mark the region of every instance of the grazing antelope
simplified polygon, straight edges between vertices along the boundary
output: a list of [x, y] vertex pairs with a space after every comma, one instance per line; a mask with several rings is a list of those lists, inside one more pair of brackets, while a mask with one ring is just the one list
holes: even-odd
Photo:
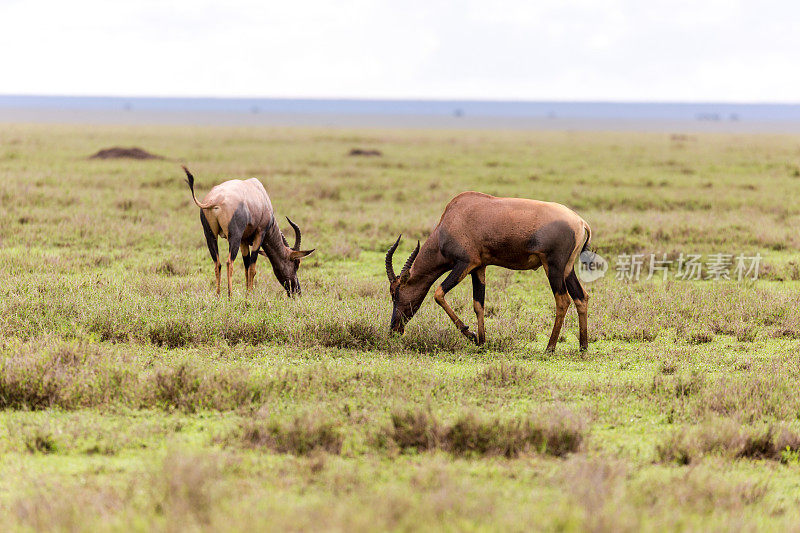
[[[446, 272], [451, 271], [435, 292], [435, 300], [445, 311], [463, 335], [479, 345], [485, 342], [484, 315], [485, 271], [487, 266], [494, 265], [515, 270], [535, 270], [543, 266], [555, 298], [556, 315], [547, 350], [554, 351], [571, 298], [575, 302], [579, 320], [581, 351], [588, 347], [587, 308], [589, 296], [574, 272], [573, 266], [579, 254], [588, 247], [591, 236], [591, 228], [579, 215], [561, 204], [516, 198], [500, 198], [471, 191], [459, 194], [447, 205], [437, 226], [421, 248], [419, 242], [397, 277], [394, 272], [392, 259], [401, 237], [387, 251], [385, 262], [393, 305], [390, 330], [402, 334], [405, 326], [419, 308], [433, 283]], [[477, 317], [477, 336], [462, 322], [445, 300], [445, 295], [468, 275], [472, 277], [474, 310]]]
[[212, 188], [200, 203], [197, 199], [194, 190], [194, 176], [183, 166], [194, 202], [201, 210], [200, 216], [211, 257], [215, 264], [216, 282], [216, 294], [220, 295], [221, 269], [217, 240], [218, 235], [228, 240], [227, 277], [228, 297], [231, 298], [233, 265], [237, 252], [241, 249], [245, 269], [246, 289], [248, 293], [253, 287], [259, 250], [270, 260], [275, 275], [290, 297], [300, 293], [301, 289], [296, 274], [302, 258], [311, 254], [314, 250], [300, 251], [301, 232], [298, 226], [287, 217], [295, 233], [295, 244], [290, 248], [277, 223], [269, 196], [261, 183], [255, 178], [244, 180], [230, 180]]

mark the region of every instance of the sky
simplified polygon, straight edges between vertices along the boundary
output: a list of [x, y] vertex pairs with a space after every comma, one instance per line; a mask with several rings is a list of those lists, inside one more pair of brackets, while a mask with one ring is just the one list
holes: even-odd
[[329, 98], [362, 98], [599, 101], [800, 102], [800, 2], [782, 1], [697, 0], [691, 1], [636, 0], [404, 1], [202, 0], [71, 0], [0, 0], [0, 94]]

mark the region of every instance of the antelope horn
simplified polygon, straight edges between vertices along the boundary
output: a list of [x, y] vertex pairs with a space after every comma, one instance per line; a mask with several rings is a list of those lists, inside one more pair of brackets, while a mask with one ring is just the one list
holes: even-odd
[[287, 216], [287, 220], [294, 230], [295, 234], [295, 243], [291, 250], [299, 251], [301, 242], [301, 232], [299, 227]]
[[394, 272], [392, 261], [393, 255], [397, 248], [401, 239], [402, 235], [400, 235], [396, 241], [388, 250], [386, 254], [385, 259], [386, 272], [390, 282], [394, 282], [397, 277]]
[[400, 274], [401, 279], [406, 278], [410, 275], [410, 269], [415, 259], [418, 254], [420, 249], [420, 245], [419, 240], [415, 249], [409, 257], [406, 262]]

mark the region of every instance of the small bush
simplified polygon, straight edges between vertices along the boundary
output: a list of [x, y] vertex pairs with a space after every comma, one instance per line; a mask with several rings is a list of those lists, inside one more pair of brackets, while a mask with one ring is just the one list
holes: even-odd
[[758, 366], [753, 366], [740, 376], [725, 374], [721, 375], [702, 391], [702, 408], [712, 413], [725, 416], [733, 416], [748, 421], [764, 419], [794, 420], [800, 412], [800, 397], [797, 396], [795, 384], [799, 376], [796, 365], [786, 364], [766, 371]]
[[154, 376], [153, 395], [157, 402], [166, 408], [170, 407], [177, 408], [191, 412], [195, 410], [195, 400], [200, 389], [200, 375], [193, 369], [183, 364], [176, 368], [165, 368], [157, 371]]
[[669, 360], [665, 361], [662, 361], [659, 366], [659, 373], [666, 375], [674, 375], [678, 370], [678, 366], [676, 362]]
[[438, 351], [445, 352], [455, 352], [462, 351], [467, 347], [473, 346], [470, 342], [453, 327], [444, 329], [438, 328], [423, 328], [408, 330], [402, 338], [402, 345], [412, 351], [423, 353], [429, 353]]
[[183, 363], [176, 367], [167, 367], [157, 370], [152, 376], [152, 381], [145, 387], [152, 392], [152, 398], [143, 398], [143, 403], [148, 404], [152, 403], [164, 409], [176, 409], [190, 413], [203, 409], [230, 410], [259, 401], [261, 390], [251, 385], [246, 374], [242, 372], [214, 373], [205, 373], [190, 365]]
[[155, 273], [166, 276], [184, 276], [188, 274], [188, 268], [178, 260], [166, 259], [154, 267]]
[[383, 433], [402, 450], [412, 449], [417, 451], [441, 449], [456, 455], [494, 455], [512, 458], [527, 452], [534, 452], [556, 456], [562, 456], [579, 449], [585, 437], [586, 425], [583, 419], [564, 409], [556, 409], [523, 417], [507, 419], [482, 417], [472, 413], [461, 414], [452, 424], [441, 423], [429, 410], [415, 410], [397, 411], [391, 414], [391, 426]]
[[28, 375], [22, 371], [10, 372], [4, 368], [0, 373], [0, 408], [7, 409], [45, 409], [61, 403], [61, 383], [53, 376], [48, 374], [42, 375]]
[[223, 324], [221, 332], [223, 338], [231, 344], [245, 343], [251, 345], [257, 345], [270, 342], [288, 342], [290, 334], [282, 324], [275, 324], [269, 321], [267, 317], [263, 317], [255, 322], [244, 322], [231, 320]]
[[391, 415], [391, 427], [386, 431], [386, 435], [402, 450], [414, 449], [420, 451], [429, 450], [440, 448], [446, 430], [435, 416], [429, 410], [413, 409], [402, 411], [394, 411]]
[[694, 446], [690, 444], [683, 434], [678, 432], [671, 432], [656, 444], [655, 450], [656, 456], [660, 462], [667, 463], [674, 463], [680, 465], [689, 465], [695, 457], [695, 450]]
[[689, 375], [678, 373], [674, 373], [676, 369], [671, 366], [667, 366], [666, 370], [654, 375], [653, 381], [651, 389], [654, 394], [665, 397], [682, 398], [696, 396], [705, 389], [705, 376], [699, 372], [693, 372]]
[[44, 409], [59, 405], [63, 406], [68, 403], [66, 390], [75, 379], [77, 355], [68, 347], [59, 347], [52, 351], [39, 356], [34, 349], [30, 351], [24, 350], [11, 357], [5, 358], [0, 365], [0, 409]]
[[329, 319], [321, 318], [319, 322], [314, 323], [309, 326], [310, 334], [321, 346], [351, 349], [369, 349], [385, 345], [386, 340], [386, 333], [379, 330], [376, 324], [366, 321], [359, 321], [345, 322], [337, 318]]
[[186, 320], [170, 320], [166, 322], [152, 326], [148, 334], [150, 342], [159, 346], [166, 346], [170, 348], [177, 348], [191, 343], [194, 338], [191, 326]]
[[119, 323], [118, 318], [113, 315], [107, 311], [89, 320], [88, 327], [89, 331], [98, 334], [101, 341], [126, 342], [129, 340], [129, 333]]
[[538, 374], [535, 370], [515, 364], [500, 363], [488, 365], [478, 374], [478, 381], [487, 385], [500, 387], [526, 385], [530, 384], [538, 379]]
[[712, 342], [714, 338], [714, 334], [710, 331], [706, 330], [697, 330], [699, 331], [694, 331], [688, 334], [687, 340], [689, 344], [698, 345]]
[[54, 435], [53, 435], [51, 431], [41, 427], [37, 427], [33, 429], [26, 431], [23, 437], [26, 449], [31, 453], [36, 453], [49, 454], [57, 452], [59, 447]]
[[720, 454], [733, 458], [765, 459], [783, 461], [788, 453], [800, 451], [800, 434], [785, 427], [765, 426], [741, 426], [731, 419], [715, 420], [691, 431], [682, 430], [670, 433], [656, 446], [656, 455], [661, 462], [673, 462], [684, 465], [692, 463], [701, 456], [712, 453]]
[[287, 423], [283, 423], [277, 420], [266, 421], [250, 420], [243, 423], [237, 432], [236, 438], [247, 446], [257, 448], [266, 448], [282, 453], [290, 453], [296, 455], [305, 455], [318, 450], [323, 450], [329, 453], [337, 454], [341, 453], [343, 436], [338, 424], [331, 420], [308, 414], [296, 417]]
[[212, 455], [183, 453], [172, 451], [164, 459], [160, 466], [152, 470], [146, 480], [146, 493], [156, 515], [162, 515], [168, 519], [168, 523], [181, 524], [180, 529], [207, 530], [210, 526], [212, 509], [222, 496], [221, 485], [223, 478], [224, 457]]

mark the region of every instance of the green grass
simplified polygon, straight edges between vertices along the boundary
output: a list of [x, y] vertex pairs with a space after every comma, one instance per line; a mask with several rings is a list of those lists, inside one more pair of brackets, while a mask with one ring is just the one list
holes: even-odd
[[[800, 312], [797, 307], [800, 276], [800, 155], [797, 137], [549, 132], [482, 132], [2, 125], [0, 133], [0, 524], [2, 530], [416, 530], [654, 530], [790, 529], [800, 522]], [[591, 285], [589, 352], [578, 352], [576, 313], [570, 310], [556, 354], [543, 353], [555, 310], [543, 273], [487, 270], [486, 347], [471, 346], [429, 298], [400, 339], [387, 334], [391, 307], [383, 265], [384, 250], [402, 232], [401, 259], [432, 230], [449, 198], [468, 189], [563, 202], [592, 224], [594, 248], [608, 259], [622, 253], [726, 253], [764, 256], [759, 281], [616, 281], [612, 273]], [[223, 179], [257, 177], [265, 184], [279, 216], [288, 215], [302, 227], [304, 244], [318, 249], [300, 268], [303, 299], [288, 300], [262, 258], [253, 295], [245, 299], [243, 268], [238, 263], [232, 300], [213, 296], [214, 274], [179, 162], [193, 170], [200, 195]], [[136, 145], [170, 158], [164, 161], [97, 161], [86, 157], [112, 145]], [[452, 307], [468, 323], [474, 323], [469, 283], [452, 291]], [[380, 149], [383, 157], [349, 157], [354, 147]]]

